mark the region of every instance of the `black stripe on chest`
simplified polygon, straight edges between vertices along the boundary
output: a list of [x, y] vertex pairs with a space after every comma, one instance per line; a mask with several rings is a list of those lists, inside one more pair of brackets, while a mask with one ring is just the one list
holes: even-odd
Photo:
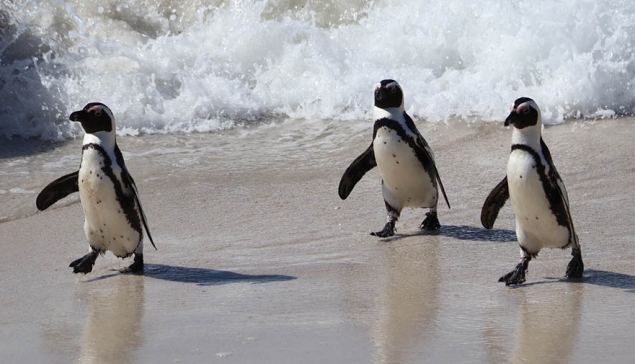
[[399, 137], [410, 147], [428, 174], [429, 174], [433, 167], [433, 163], [431, 159], [422, 147], [418, 144], [416, 139], [409, 135], [398, 121], [386, 118], [382, 118], [375, 121], [373, 133], [373, 143], [375, 139], [378, 131], [383, 126], [396, 132]]
[[556, 180], [554, 179], [552, 183], [546, 172], [546, 169], [539, 154], [533, 149], [526, 145], [520, 144], [513, 144], [511, 148], [512, 152], [516, 150], [523, 151], [531, 155], [534, 160], [539, 178], [548, 201], [550, 209], [556, 218], [558, 225], [563, 226], [568, 228], [569, 226], [567, 219], [566, 207], [564, 206], [564, 202]]
[[[142, 232], [140, 219], [135, 207], [135, 203], [134, 194], [126, 195], [123, 190], [122, 182], [117, 179], [112, 169], [112, 161], [104, 149], [99, 144], [90, 143], [83, 146], [82, 153], [88, 149], [93, 149], [100, 153], [104, 161], [104, 166], [102, 167], [102, 171], [112, 182], [115, 190], [116, 198], [122, 209], [129, 224], [133, 229], [141, 234]], [[125, 181], [124, 175], [126, 172], [123, 167], [121, 172], [123, 181]], [[119, 161], [120, 166], [124, 164]], [[128, 187], [132, 189], [132, 185]]]

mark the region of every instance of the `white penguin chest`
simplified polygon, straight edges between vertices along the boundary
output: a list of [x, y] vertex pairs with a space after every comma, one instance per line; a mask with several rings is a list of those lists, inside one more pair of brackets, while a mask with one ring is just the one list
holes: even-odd
[[378, 129], [373, 143], [375, 157], [385, 188], [389, 190], [397, 201], [386, 201], [404, 207], [433, 207], [436, 203], [437, 191], [430, 176], [426, 171], [415, 153], [414, 149], [394, 130], [385, 126]]
[[[86, 149], [83, 153], [82, 162], [78, 177], [80, 198], [85, 217], [85, 232], [91, 246], [95, 249], [101, 251], [109, 250], [119, 257], [126, 257], [135, 251], [141, 241], [141, 234], [132, 227], [120, 202], [116, 191], [115, 182], [104, 171], [105, 161], [100, 152], [94, 149]], [[132, 191], [126, 187], [115, 176], [117, 185], [121, 187], [121, 192], [129, 196]], [[111, 171], [117, 177], [120, 173], [115, 173]]]
[[561, 247], [567, 244], [569, 239], [568, 227], [559, 225], [547, 197], [543, 183], [538, 172], [538, 166], [532, 155], [524, 151], [514, 150], [510, 155], [507, 167], [507, 174], [509, 193], [516, 219], [519, 242], [522, 246], [529, 247], [531, 251], [537, 252], [544, 247]]

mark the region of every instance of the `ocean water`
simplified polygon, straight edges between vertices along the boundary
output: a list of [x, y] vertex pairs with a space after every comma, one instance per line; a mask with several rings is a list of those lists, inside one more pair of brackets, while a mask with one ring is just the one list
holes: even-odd
[[371, 114], [373, 84], [384, 78], [397, 79], [405, 90], [406, 110], [418, 120], [441, 122], [457, 118], [473, 122], [499, 121], [506, 116], [510, 104], [519, 96], [531, 96], [540, 104], [546, 123], [558, 123], [567, 118], [602, 118], [635, 113], [635, 3], [631, 0], [485, 1], [329, 0], [230, 0], [140, 0], [132, 2], [106, 0], [3, 0], [0, 4], [0, 136], [63, 141], [83, 134], [79, 127], [67, 121], [69, 113], [92, 101], [103, 101], [116, 113], [119, 135], [190, 133], [233, 129], [280, 120], [309, 120], [315, 124], [332, 124], [367, 119]]

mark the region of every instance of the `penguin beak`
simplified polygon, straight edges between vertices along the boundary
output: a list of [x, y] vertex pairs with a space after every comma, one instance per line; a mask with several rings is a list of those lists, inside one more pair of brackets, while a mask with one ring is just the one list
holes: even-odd
[[375, 90], [375, 99], [377, 100], [381, 100], [384, 98], [386, 89], [382, 87], [380, 87]]
[[88, 114], [86, 111], [83, 110], [72, 112], [69, 118], [69, 120], [77, 122], [80, 122], [86, 118]]
[[513, 125], [515, 122], [518, 116], [518, 115], [515, 110], [512, 110], [511, 112], [506, 119], [504, 123], [504, 127], [505, 126]]

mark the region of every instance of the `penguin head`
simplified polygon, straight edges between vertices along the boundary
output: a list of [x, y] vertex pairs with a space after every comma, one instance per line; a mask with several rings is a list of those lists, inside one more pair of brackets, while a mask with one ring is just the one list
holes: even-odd
[[111, 133], [115, 128], [115, 119], [110, 109], [104, 104], [96, 102], [88, 103], [82, 110], [72, 112], [69, 118], [71, 121], [80, 122], [84, 131], [88, 134], [95, 134], [101, 132]]
[[541, 124], [541, 116], [539, 107], [533, 99], [526, 97], [523, 97], [516, 99], [509, 115], [506, 119], [504, 123], [505, 126], [513, 125], [517, 129], [521, 129]]
[[400, 86], [397, 81], [390, 79], [383, 80], [375, 86], [374, 101], [374, 106], [382, 109], [393, 108], [403, 108], [403, 104], [404, 100], [403, 92]]

